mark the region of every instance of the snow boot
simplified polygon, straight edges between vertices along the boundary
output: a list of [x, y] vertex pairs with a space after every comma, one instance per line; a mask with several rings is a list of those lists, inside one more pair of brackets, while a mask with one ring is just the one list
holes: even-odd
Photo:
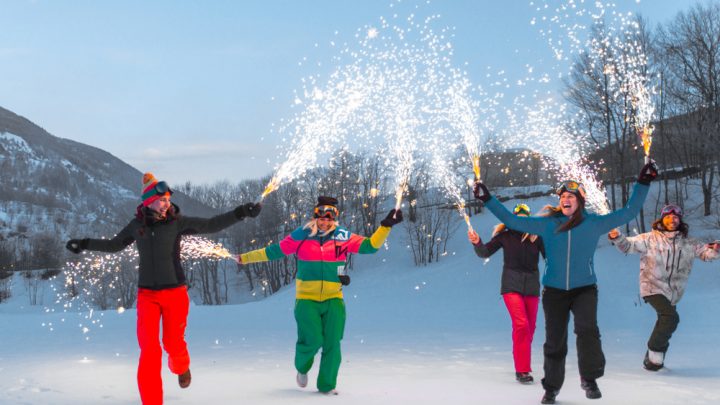
[[541, 404], [555, 404], [556, 402], [556, 397], [560, 391], [556, 390], [550, 390], [546, 389], [544, 394], [541, 400]]
[[658, 371], [664, 367], [663, 360], [664, 362], [664, 353], [647, 350], [643, 362], [644, 368], [649, 371]]
[[581, 387], [586, 393], [586, 398], [591, 399], [598, 399], [602, 397], [601, 391], [600, 391], [595, 379], [587, 379], [581, 378]]
[[526, 384], [532, 383], [534, 380], [532, 376], [529, 372], [516, 372], [516, 380], [521, 383]]
[[308, 382], [308, 378], [307, 374], [303, 374], [299, 372], [298, 372], [296, 376], [296, 380], [297, 384], [300, 388], [304, 388], [306, 387]]
[[180, 387], [184, 389], [185, 388], [189, 387], [189, 386], [191, 382], [191, 373], [189, 369], [187, 371], [179, 375], [178, 376], [178, 382]]

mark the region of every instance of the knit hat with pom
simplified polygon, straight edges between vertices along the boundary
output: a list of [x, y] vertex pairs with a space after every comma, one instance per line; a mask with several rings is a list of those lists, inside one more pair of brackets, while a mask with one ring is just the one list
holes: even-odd
[[169, 187], [165, 181], [158, 181], [152, 173], [148, 172], [143, 175], [143, 180], [142, 193], [141, 197], [143, 206], [147, 207], [155, 201], [164, 196], [171, 196], [173, 192]]

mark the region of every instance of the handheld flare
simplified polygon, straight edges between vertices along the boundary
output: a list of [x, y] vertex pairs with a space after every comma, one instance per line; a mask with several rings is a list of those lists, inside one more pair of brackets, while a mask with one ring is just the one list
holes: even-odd
[[474, 173], [475, 177], [475, 180], [478, 181], [480, 180], [480, 155], [478, 154], [474, 154], [472, 158], [473, 168]]

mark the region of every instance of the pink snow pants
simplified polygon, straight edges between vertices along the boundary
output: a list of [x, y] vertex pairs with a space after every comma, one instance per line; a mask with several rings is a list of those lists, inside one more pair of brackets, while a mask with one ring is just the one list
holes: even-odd
[[539, 299], [537, 296], [524, 296], [518, 293], [504, 293], [503, 298], [511, 318], [512, 324], [513, 356], [515, 368], [515, 372], [531, 372], [531, 347], [535, 330]]
[[163, 403], [163, 393], [161, 373], [162, 365], [162, 351], [160, 343], [160, 324], [162, 320], [162, 344], [168, 355], [168, 366], [172, 373], [180, 375], [189, 369], [190, 360], [186, 342], [184, 338], [189, 308], [189, 298], [186, 286], [162, 290], [139, 289], [137, 301], [137, 336], [140, 349], [140, 354], [137, 378], [141, 400], [143, 405], [158, 405]]

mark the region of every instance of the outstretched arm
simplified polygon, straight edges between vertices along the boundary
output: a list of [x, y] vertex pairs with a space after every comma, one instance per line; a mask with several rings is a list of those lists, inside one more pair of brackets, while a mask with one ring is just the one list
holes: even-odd
[[236, 257], [239, 264], [245, 264], [269, 261], [279, 259], [291, 254], [296, 253], [304, 238], [305, 233], [303, 229], [299, 228], [279, 242], [267, 246], [267, 247], [240, 254]]
[[709, 244], [698, 242], [694, 245], [695, 256], [703, 261], [711, 261], [717, 259], [719, 255], [717, 250], [720, 249], [720, 245], [717, 241]]
[[649, 191], [649, 185], [644, 185], [639, 182], [634, 185], [632, 194], [626, 205], [621, 209], [612, 212], [608, 214], [599, 216], [600, 221], [598, 221], [599, 231], [604, 233], [618, 227], [631, 221], [641, 210]]
[[67, 242], [66, 248], [72, 252], [77, 254], [84, 250], [89, 250], [106, 252], [111, 253], [121, 251], [134, 242], [134, 238], [132, 234], [133, 224], [132, 222], [111, 239], [91, 239], [87, 238], [83, 239], [72, 239]]
[[183, 234], [206, 234], [218, 232], [234, 224], [247, 217], [256, 217], [261, 212], [261, 205], [258, 203], [246, 203], [230, 211], [211, 218], [184, 217], [180, 217], [179, 221], [181, 221], [180, 227]]
[[635, 253], [646, 253], [648, 250], [648, 242], [652, 233], [650, 232], [631, 237], [627, 237], [618, 230], [614, 230], [609, 233], [608, 238], [611, 243], [616, 246], [618, 250], [626, 254]]

